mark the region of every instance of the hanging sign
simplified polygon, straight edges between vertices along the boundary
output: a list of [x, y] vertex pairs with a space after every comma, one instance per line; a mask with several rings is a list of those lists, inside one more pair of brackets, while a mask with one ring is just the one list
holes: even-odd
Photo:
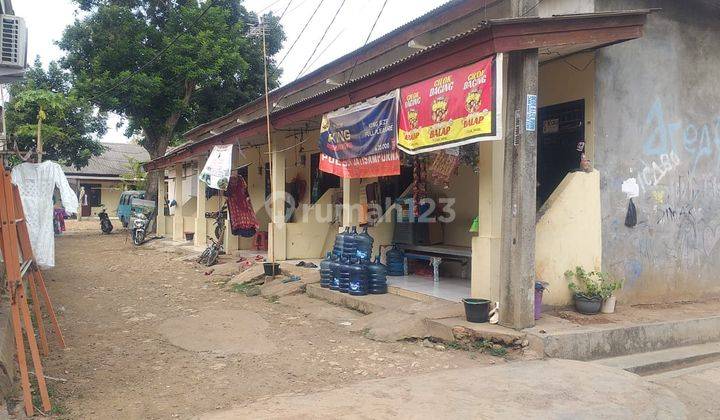
[[333, 174], [342, 178], [365, 178], [396, 175], [400, 175], [400, 164], [399, 153], [396, 149], [395, 151], [388, 152], [362, 157], [344, 160], [336, 159], [321, 153], [319, 167], [321, 171]]
[[220, 190], [226, 190], [228, 185], [231, 172], [232, 160], [232, 154], [233, 144], [214, 146], [212, 151], [206, 162], [204, 167], [200, 174], [200, 180], [212, 188]]
[[437, 150], [487, 140], [496, 140], [501, 138], [501, 96], [498, 86], [502, 86], [502, 54], [465, 67], [454, 70], [400, 89], [400, 105], [398, 145], [403, 151], [412, 154]]
[[334, 158], [343, 160], [379, 154], [396, 150], [397, 137], [397, 105], [398, 91], [396, 90], [391, 93], [332, 112], [323, 116], [319, 143], [321, 151], [326, 155]]

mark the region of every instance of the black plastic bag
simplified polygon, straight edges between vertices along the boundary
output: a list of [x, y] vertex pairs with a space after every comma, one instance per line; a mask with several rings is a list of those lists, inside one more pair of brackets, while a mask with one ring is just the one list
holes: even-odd
[[632, 198], [630, 198], [626, 215], [625, 222], [625, 226], [632, 228], [633, 227], [637, 225], [637, 211], [634, 203], [633, 202]]

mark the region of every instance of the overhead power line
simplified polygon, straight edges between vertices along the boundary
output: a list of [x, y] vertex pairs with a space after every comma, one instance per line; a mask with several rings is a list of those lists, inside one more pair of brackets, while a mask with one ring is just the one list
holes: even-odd
[[[313, 49], [312, 53], [309, 55], [308, 59], [300, 71], [291, 84], [298, 80], [302, 75], [304, 71], [320, 45], [329, 31], [340, 12], [344, 5], [347, 0], [342, 0], [340, 5], [335, 12], [330, 22], [326, 27], [324, 32], [322, 36]], [[284, 99], [291, 93], [289, 91], [286, 93], [274, 103], [272, 108], [270, 112], [274, 111], [283, 99]]]
[[[379, 11], [363, 44], [361, 48], [366, 46], [369, 41], [376, 26], [389, 0], [384, 0], [384, 1]], [[358, 62], [358, 59], [356, 59], [352, 68], [349, 76], [347, 79], [348, 81], [351, 80], [356, 66]]]
[[316, 44], [312, 52], [308, 57], [304, 65], [298, 74], [295, 80], [297, 80], [303, 73], [308, 66], [308, 65], [315, 54], [321, 43], [322, 43], [336, 19], [346, 2], [346, 0], [342, 0], [338, 8], [332, 18], [330, 22], [325, 29], [320, 39]]
[[[325, 0], [320, 0], [318, 4], [305, 24], [297, 36], [281, 59], [276, 66], [276, 69], [280, 67], [280, 66], [284, 61], [293, 49], [313, 19]], [[271, 77], [275, 75], [273, 71]]]
[[278, 21], [281, 21], [285, 15], [293, 1], [294, 0], [289, 0], [287, 4], [281, 13], [278, 19]]

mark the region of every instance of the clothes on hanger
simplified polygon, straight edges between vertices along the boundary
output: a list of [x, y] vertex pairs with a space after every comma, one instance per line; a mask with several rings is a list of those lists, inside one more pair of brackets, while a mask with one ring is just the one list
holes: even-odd
[[56, 186], [59, 191], [63, 205], [67, 213], [77, 213], [79, 204], [75, 193], [70, 187], [60, 165], [51, 161], [39, 163], [23, 163], [12, 169], [12, 182], [18, 186], [29, 232], [30, 240], [37, 264], [43, 269], [52, 268], [55, 264], [54, 254], [53, 203], [53, 193]]
[[230, 218], [230, 225], [232, 233], [237, 236], [248, 237], [253, 237], [256, 233], [259, 226], [249, 195], [247, 185], [245, 179], [239, 175], [230, 176], [228, 187], [225, 193], [227, 198], [228, 210]]

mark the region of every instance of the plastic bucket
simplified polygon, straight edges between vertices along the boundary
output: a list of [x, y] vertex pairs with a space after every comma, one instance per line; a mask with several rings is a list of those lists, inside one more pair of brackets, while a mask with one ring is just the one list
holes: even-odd
[[489, 313], [490, 301], [485, 299], [466, 298], [462, 300], [464, 305], [467, 322], [480, 323], [488, 322], [489, 317]]
[[264, 274], [267, 276], [274, 276], [280, 273], [279, 264], [280, 263], [275, 263], [265, 262], [264, 264], [263, 262]]
[[534, 319], [538, 321], [541, 317], [542, 301], [544, 289], [542, 288], [537, 288], [536, 286], [534, 293]]

